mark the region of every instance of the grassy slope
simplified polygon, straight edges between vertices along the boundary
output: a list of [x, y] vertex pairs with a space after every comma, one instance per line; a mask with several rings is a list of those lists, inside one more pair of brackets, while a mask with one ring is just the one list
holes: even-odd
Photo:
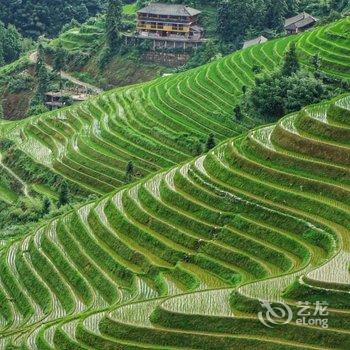
[[[304, 276], [285, 293], [288, 302], [318, 298], [329, 301], [333, 308], [348, 308], [347, 284], [350, 261], [348, 256], [349, 212], [349, 97], [318, 107], [312, 107], [282, 120], [275, 126], [259, 128], [246, 135], [227, 140], [246, 129], [226, 117], [240, 97], [241, 86], [252, 84], [251, 67], [257, 63], [269, 70], [274, 69], [290, 40], [296, 40], [305, 63], [317, 44], [326, 69], [336, 75], [349, 76], [343, 69], [348, 63], [349, 38], [346, 34], [349, 18], [328, 27], [296, 37], [285, 38], [246, 50], [192, 71], [143, 84], [115, 90], [77, 107], [15, 123], [1, 124], [2, 134], [15, 140], [37, 160], [49, 165], [56, 171], [93, 191], [107, 195], [47, 224], [0, 251], [0, 297], [1, 301], [0, 320], [1, 333], [8, 336], [0, 341], [1, 348], [10, 343], [34, 348], [117, 349], [168, 348], [231, 349], [238, 346], [247, 349], [283, 349], [320, 347], [348, 349], [348, 314], [332, 312], [330, 332], [302, 327], [296, 331], [293, 325], [269, 331], [256, 321], [257, 298], [278, 299], [299, 273]], [[191, 158], [196, 151], [195, 147], [211, 130], [222, 143], [217, 148], [205, 155], [180, 165], [175, 165]], [[133, 158], [139, 175], [149, 177], [132, 185], [114, 190], [123, 185], [125, 164]], [[167, 295], [179, 295], [166, 302], [162, 298]], [[239, 312], [240, 318], [231, 318], [232, 312]], [[181, 296], [197, 289], [199, 294]], [[239, 287], [233, 292], [223, 287]]]

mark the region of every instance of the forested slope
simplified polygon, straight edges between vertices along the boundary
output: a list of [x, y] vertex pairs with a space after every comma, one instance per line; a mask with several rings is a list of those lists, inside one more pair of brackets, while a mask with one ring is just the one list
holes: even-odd
[[26, 36], [36, 38], [41, 35], [45, 35], [51, 37], [57, 36], [64, 25], [74, 19], [82, 23], [90, 17], [95, 15], [102, 10], [105, 1], [95, 0], [83, 1], [85, 0], [55, 1], [41, 1], [23, 0], [19, 6], [17, 1], [0, 1], [0, 20], [6, 24], [10, 24], [14, 25]]

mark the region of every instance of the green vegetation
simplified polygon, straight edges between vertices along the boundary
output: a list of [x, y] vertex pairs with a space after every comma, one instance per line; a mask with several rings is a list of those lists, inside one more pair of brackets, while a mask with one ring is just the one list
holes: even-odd
[[57, 36], [64, 24], [68, 23], [73, 19], [81, 23], [85, 22], [88, 18], [97, 14], [103, 7], [104, 1], [96, 0], [84, 1], [80, 0], [55, 2], [49, 2], [42, 0], [39, 1], [27, 0], [20, 6], [15, 2], [8, 1], [0, 3], [0, 20], [7, 24], [13, 24], [26, 36], [36, 38], [41, 35]]
[[[349, 95], [308, 108], [282, 119], [275, 125], [260, 127], [246, 134], [224, 142], [198, 158], [158, 173], [97, 200], [83, 205], [55, 218], [7, 246], [0, 256], [2, 309], [3, 346], [9, 346], [18, 332], [23, 333], [17, 345], [46, 349], [45, 344], [53, 348], [61, 347], [104, 349], [110, 347], [132, 347], [173, 348], [230, 349], [239, 345], [245, 348], [278, 349], [285, 343], [285, 349], [321, 347], [347, 349], [349, 340], [347, 336], [348, 280], [349, 259], [347, 237], [350, 228], [349, 195], [350, 175], [346, 169], [349, 159], [349, 128], [340, 122], [340, 116], [349, 114]], [[256, 314], [263, 309], [258, 300], [284, 301], [295, 311], [299, 300], [317, 302], [320, 298], [333, 308], [327, 316], [329, 328], [297, 326], [294, 320], [282, 327], [268, 328], [260, 323]], [[46, 213], [50, 202], [45, 198]], [[36, 332], [26, 332], [34, 327]]]
[[[271, 78], [270, 95], [288, 89], [287, 98], [274, 116], [273, 109], [259, 112], [270, 121], [306, 102], [325, 98], [323, 94], [316, 95], [320, 84], [345, 89], [349, 81], [350, 21], [348, 17], [296, 36], [284, 37], [216, 59], [204, 66], [144, 83], [111, 90], [80, 104], [17, 121], [0, 120], [0, 310], [0, 349], [50, 350], [67, 349], [172, 349], [231, 350], [236, 348], [276, 350], [307, 349], [348, 349], [350, 345], [349, 331], [350, 203], [350, 94], [346, 93], [332, 100], [302, 108], [265, 127], [259, 113], [250, 115], [243, 108], [254, 96], [263, 100], [259, 88]], [[262, 299], [278, 307], [283, 300], [297, 316], [298, 301], [309, 302], [311, 312], [317, 312], [317, 301], [328, 302], [327, 328], [299, 323], [296, 317], [268, 328], [260, 322], [258, 315], [266, 313]], [[39, 48], [36, 73], [46, 80], [43, 49]], [[56, 54], [57, 67], [61, 67], [59, 51], [52, 50], [50, 59]], [[63, 40], [61, 49], [73, 52]]]

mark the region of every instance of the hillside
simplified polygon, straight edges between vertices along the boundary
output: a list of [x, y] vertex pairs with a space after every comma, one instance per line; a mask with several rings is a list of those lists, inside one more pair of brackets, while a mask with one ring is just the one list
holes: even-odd
[[[105, 67], [101, 68], [100, 61], [100, 56], [105, 44], [105, 17], [101, 15], [90, 19], [78, 27], [74, 27], [63, 32], [58, 38], [53, 40], [50, 44], [51, 47], [56, 47], [58, 43], [62, 43], [63, 46], [70, 58], [66, 68], [83, 80], [97, 84], [101, 87], [106, 88], [122, 86], [147, 81], [159, 76], [167, 68], [159, 65], [144, 62], [140, 59], [140, 55], [135, 48], [129, 47], [127, 51], [114, 57]], [[127, 31], [135, 28], [135, 24], [134, 13], [135, 9], [132, 5], [124, 6], [124, 25]]]
[[[153, 175], [148, 178], [79, 207], [51, 221], [20, 239], [2, 245], [0, 261], [0, 325], [2, 329], [1, 349], [67, 349], [231, 349], [238, 346], [244, 349], [349, 349], [349, 304], [348, 291], [350, 262], [348, 240], [350, 225], [349, 195], [350, 135], [350, 96], [343, 96], [334, 101], [310, 107], [280, 120], [276, 125], [264, 126], [222, 143], [207, 154]], [[286, 325], [275, 325], [273, 329], [263, 326], [257, 319], [260, 299], [275, 302], [285, 300], [293, 310], [298, 300], [314, 302], [325, 299], [329, 304], [329, 328], [298, 326], [292, 321]]]
[[[350, 80], [350, 17], [296, 36], [285, 37], [243, 50], [193, 70], [106, 92], [82, 104], [18, 121], [0, 121], [0, 214], [10, 222], [25, 207], [40, 207], [45, 197], [57, 202], [63, 184], [67, 184], [72, 203], [35, 221], [31, 211], [18, 216], [18, 225], [39, 221], [36, 225], [23, 226], [20, 236], [10, 231], [7, 222], [0, 222], [0, 348], [5, 350], [208, 349], [344, 349], [349, 349], [349, 306], [350, 156], [350, 98], [348, 94], [287, 116], [274, 125], [263, 126], [254, 116], [238, 122], [233, 116], [233, 108], [242, 98], [242, 87], [253, 85], [256, 65], [268, 73], [277, 68], [291, 42], [296, 42], [300, 59], [305, 68], [311, 69], [310, 59], [317, 51], [321, 58], [321, 70], [334, 77]], [[299, 301], [325, 301], [329, 304], [328, 329], [296, 324], [296, 319], [267, 328], [259, 322], [258, 313], [264, 313], [258, 301], [285, 302], [295, 312]], [[22, 61], [0, 69], [0, 74], [10, 74], [26, 64], [28, 57]], [[218, 146], [207, 153], [204, 143], [212, 132]], [[126, 169], [131, 160], [134, 166], [133, 176], [127, 176]]]
[[87, 1], [81, 0], [71, 0], [69, 1], [63, 0], [59, 2], [50, 2], [43, 0], [22, 0], [19, 7], [17, 2], [9, 1], [2, 1], [0, 4], [0, 20], [6, 24], [10, 24], [15, 25], [22, 34], [35, 39], [42, 35], [53, 37], [57, 36], [63, 26], [68, 23], [73, 19], [80, 22], [86, 21], [89, 17], [93, 16], [102, 11], [106, 2], [103, 0], [91, 0]]
[[291, 41], [296, 41], [301, 60], [305, 65], [309, 65], [311, 55], [318, 51], [322, 60], [322, 69], [331, 75], [349, 79], [349, 37], [350, 17], [332, 24], [300, 35], [282, 38], [238, 52], [202, 67], [142, 84], [117, 89], [103, 94], [80, 105], [19, 121], [0, 124], [0, 133], [13, 140], [19, 149], [25, 152], [30, 149], [30, 157], [35, 161], [49, 167], [54, 171], [83, 187], [89, 192], [100, 195], [111, 191], [125, 184], [125, 166], [130, 161], [134, 162], [136, 179], [184, 161], [202, 152], [205, 141], [210, 133], [219, 141], [235, 136], [258, 124], [259, 120], [251, 119], [238, 122], [233, 119], [233, 108], [241, 98], [243, 86], [251, 86], [254, 81], [253, 67], [258, 65], [265, 71], [273, 71], [281, 60], [287, 47]]

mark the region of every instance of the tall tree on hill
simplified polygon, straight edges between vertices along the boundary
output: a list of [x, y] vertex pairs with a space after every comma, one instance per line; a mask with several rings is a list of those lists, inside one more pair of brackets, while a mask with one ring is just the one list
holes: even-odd
[[5, 31], [5, 27], [1, 21], [0, 23], [0, 67], [5, 64], [4, 55], [4, 47], [3, 42], [4, 44]]
[[350, 6], [349, 0], [330, 0], [329, 5], [330, 9], [333, 10], [341, 12], [342, 11], [348, 6]]
[[109, 0], [108, 5], [106, 19], [106, 33], [107, 45], [111, 52], [116, 52], [120, 46], [121, 38], [122, 13], [122, 2], [119, 0]]
[[210, 133], [208, 136], [206, 143], [206, 152], [208, 152], [216, 146], [216, 143], [215, 138], [213, 133]]
[[18, 59], [21, 53], [22, 49], [22, 38], [18, 31], [17, 30], [13, 25], [8, 25], [8, 27], [5, 32], [5, 35], [3, 43], [4, 53], [3, 52], [5, 62], [8, 63]]
[[3, 108], [1, 94], [0, 96], [0, 119], [4, 119], [4, 112]]
[[270, 1], [270, 3], [267, 8], [268, 8], [266, 16], [266, 26], [269, 28], [274, 29], [280, 32], [283, 31], [285, 18], [288, 9], [286, 0], [268, 0]]
[[287, 11], [285, 15], [288, 17], [296, 15], [299, 12], [300, 8], [300, 0], [288, 0], [286, 1], [287, 5]]
[[232, 25], [231, 29], [233, 33], [234, 37], [234, 43], [237, 45], [243, 40], [247, 30], [251, 24], [253, 19], [252, 14], [254, 11], [254, 5], [253, 0], [248, 0], [244, 1], [238, 0], [231, 0], [232, 4]]
[[300, 64], [298, 60], [295, 41], [294, 43], [293, 41], [286, 52], [283, 65], [282, 68], [282, 74], [285, 76], [290, 76], [295, 73], [299, 71], [300, 67]]
[[57, 202], [57, 207], [59, 208], [68, 204], [69, 204], [69, 193], [68, 186], [66, 182], [63, 182], [60, 189], [58, 203]]
[[217, 32], [219, 39], [223, 42], [230, 42], [232, 39], [232, 3], [228, 0], [224, 0], [219, 3], [218, 9], [218, 13]]
[[62, 72], [65, 66], [67, 53], [63, 46], [61, 41], [60, 41], [57, 47], [54, 57], [53, 67], [55, 71], [59, 74], [60, 80], [60, 88], [62, 91]]
[[44, 96], [47, 91], [49, 83], [49, 75], [45, 62], [45, 51], [43, 46], [42, 43], [39, 43], [37, 52], [36, 73], [38, 84], [36, 96], [36, 103], [37, 103], [44, 100]]
[[45, 197], [42, 204], [42, 208], [41, 212], [43, 216], [48, 215], [50, 211], [51, 203], [49, 199], [50, 198]]
[[130, 161], [127, 163], [126, 170], [126, 181], [129, 182], [131, 181], [133, 176], [134, 176], [134, 165], [132, 161]]

